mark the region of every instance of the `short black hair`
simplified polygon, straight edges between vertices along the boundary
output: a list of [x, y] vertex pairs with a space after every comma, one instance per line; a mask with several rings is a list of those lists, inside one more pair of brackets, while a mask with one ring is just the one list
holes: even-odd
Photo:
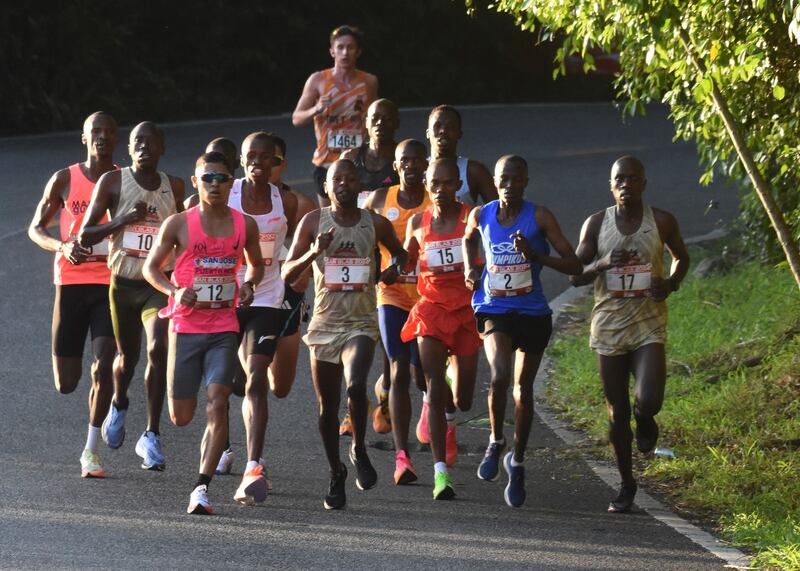
[[406, 146], [415, 148], [423, 155], [421, 156], [427, 157], [428, 151], [426, 145], [422, 142], [418, 140], [414, 139], [405, 139], [397, 144], [396, 150]]
[[271, 133], [264, 131], [258, 131], [251, 133], [245, 137], [241, 145], [241, 149], [243, 150], [246, 144], [250, 143], [256, 140], [262, 140], [268, 142], [274, 146], [278, 146], [275, 135]]
[[276, 147], [280, 150], [281, 157], [285, 159], [286, 154], [287, 150], [287, 146], [285, 140], [277, 134], [270, 132], [269, 135], [274, 139], [274, 143]]
[[209, 142], [206, 146], [207, 152], [216, 152], [214, 151], [208, 151], [209, 148], [216, 147], [222, 149], [220, 152], [226, 157], [226, 163], [231, 173], [235, 172], [237, 165], [237, 157], [238, 157], [236, 144], [230, 139], [222, 137], [218, 137]]
[[333, 46], [334, 42], [338, 39], [345, 36], [352, 36], [359, 48], [361, 48], [363, 35], [360, 29], [354, 26], [348, 25], [341, 25], [334, 29], [330, 34], [330, 45]]
[[211, 163], [221, 164], [228, 168], [229, 172], [228, 174], [232, 174], [232, 171], [225, 155], [220, 152], [216, 151], [203, 153], [196, 161], [195, 169], [203, 165]]
[[511, 154], [501, 156], [497, 161], [496, 166], [502, 162], [514, 163], [523, 167], [527, 174], [529, 169], [527, 162], [522, 156]]
[[428, 122], [430, 118], [437, 113], [441, 113], [446, 112], [451, 113], [457, 118], [459, 128], [463, 127], [462, 126], [462, 118], [460, 113], [454, 106], [446, 104], [442, 104], [437, 106], [433, 108], [429, 114]]

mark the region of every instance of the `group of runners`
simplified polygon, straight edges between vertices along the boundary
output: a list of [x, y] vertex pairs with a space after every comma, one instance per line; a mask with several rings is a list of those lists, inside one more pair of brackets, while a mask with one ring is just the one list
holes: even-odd
[[[455, 497], [450, 467], [457, 461], [456, 414], [472, 406], [481, 345], [492, 373], [488, 399], [491, 437], [476, 476], [494, 481], [502, 465], [509, 479], [503, 493], [507, 504], [517, 508], [525, 503], [525, 455], [533, 418], [533, 382], [552, 331], [551, 314], [539, 277], [544, 266], [570, 276], [575, 285], [594, 282], [596, 299], [591, 336], [609, 409], [609, 432], [623, 482], [619, 493], [608, 511], [629, 511], [637, 489], [632, 470], [629, 376], [633, 374], [637, 448], [652, 451], [659, 432], [654, 418], [663, 402], [665, 379], [666, 297], [678, 287], [688, 268], [688, 257], [674, 217], [642, 202], [646, 181], [642, 163], [626, 156], [612, 164], [610, 185], [615, 205], [588, 218], [575, 251], [549, 209], [524, 199], [529, 167], [522, 156], [506, 155], [497, 160], [493, 174], [481, 163], [458, 156], [462, 116], [445, 104], [430, 111], [426, 133], [430, 147], [420, 140], [394, 141], [400, 117], [392, 101], [377, 98], [377, 79], [355, 67], [361, 50], [358, 30], [342, 25], [330, 37], [334, 67], [309, 76], [292, 118], [297, 127], [313, 121], [317, 143], [313, 159], [319, 206], [281, 181], [287, 149], [281, 136], [259, 130], [245, 137], [239, 150], [228, 138], [213, 139], [197, 160], [191, 182], [197, 193], [186, 199], [184, 181], [157, 170], [165, 147], [163, 130], [149, 121], [134, 126], [128, 142], [132, 166], [118, 169], [113, 160], [118, 125], [106, 111], [89, 115], [82, 129], [88, 159], [53, 174], [28, 230], [34, 242], [55, 253], [52, 346], [55, 385], [61, 393], [73, 392], [80, 379], [85, 338], [91, 333], [92, 359], [87, 442], [80, 459], [83, 477], [104, 477], [99, 440], [116, 449], [124, 445], [128, 394], [145, 334], [147, 423], [134, 448], [146, 470], [163, 470], [166, 464], [160, 441], [159, 424], [165, 396], [173, 424], [187, 425], [194, 416], [201, 384], [205, 387], [207, 424], [201, 445], [201, 460], [187, 512], [212, 513], [207, 490], [214, 474], [230, 473], [234, 455], [228, 438], [230, 394], [242, 396], [247, 461], [234, 500], [244, 504], [264, 502], [271, 487], [263, 457], [269, 393], [284, 398], [294, 385], [306, 286], [313, 282], [313, 311], [305, 336], [318, 403], [318, 425], [331, 474], [325, 509], [345, 507], [347, 469], [340, 457], [340, 436], [352, 436], [348, 454], [359, 490], [374, 488], [378, 479], [365, 445], [370, 406], [368, 378], [376, 347], [384, 353], [384, 371], [375, 384], [374, 431], [393, 434], [397, 486], [417, 481], [409, 444], [412, 381], [423, 392], [416, 439], [431, 446], [435, 500]], [[514, 443], [507, 444], [503, 429], [509, 386], [515, 403]], [[663, 277], [663, 246], [674, 258], [668, 277]], [[339, 422], [343, 378], [347, 400], [345, 419]], [[58, 237], [47, 228], [58, 215]]]

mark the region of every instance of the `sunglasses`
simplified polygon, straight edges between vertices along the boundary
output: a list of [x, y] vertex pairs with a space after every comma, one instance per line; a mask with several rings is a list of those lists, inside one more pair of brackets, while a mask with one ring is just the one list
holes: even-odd
[[230, 181], [233, 177], [229, 174], [220, 172], [205, 172], [200, 177], [201, 181], [208, 183], [216, 182], [220, 184]]

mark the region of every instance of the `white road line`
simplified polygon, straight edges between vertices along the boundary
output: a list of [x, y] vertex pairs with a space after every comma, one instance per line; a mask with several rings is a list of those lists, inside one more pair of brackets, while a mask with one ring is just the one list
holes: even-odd
[[[637, 493], [635, 503], [650, 515], [726, 562], [726, 567], [741, 569], [749, 568], [750, 558], [738, 549], [726, 545], [712, 535], [677, 515], [640, 488]], [[534, 384], [534, 391], [536, 399], [536, 413], [545, 425], [568, 445], [575, 446], [584, 439], [585, 435], [570, 428], [543, 404], [544, 387], [548, 381], [547, 371], [550, 365], [550, 361], [545, 354]], [[616, 467], [608, 463], [583, 456], [583, 460], [612, 490], [616, 490], [619, 482], [619, 475]], [[591, 285], [577, 288], [569, 288], [550, 302], [553, 313], [553, 322], [555, 322], [564, 306], [570, 304], [590, 291]], [[725, 235], [725, 230], [715, 230], [704, 235], [686, 239], [685, 243], [695, 243], [715, 239]]]

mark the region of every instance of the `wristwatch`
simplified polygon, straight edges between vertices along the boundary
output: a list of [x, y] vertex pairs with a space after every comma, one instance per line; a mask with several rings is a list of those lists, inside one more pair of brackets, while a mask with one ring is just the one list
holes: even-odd
[[255, 285], [253, 281], [251, 280], [250, 280], [243, 282], [242, 286], [243, 285], [247, 285], [250, 286], [251, 291], [255, 292]]

